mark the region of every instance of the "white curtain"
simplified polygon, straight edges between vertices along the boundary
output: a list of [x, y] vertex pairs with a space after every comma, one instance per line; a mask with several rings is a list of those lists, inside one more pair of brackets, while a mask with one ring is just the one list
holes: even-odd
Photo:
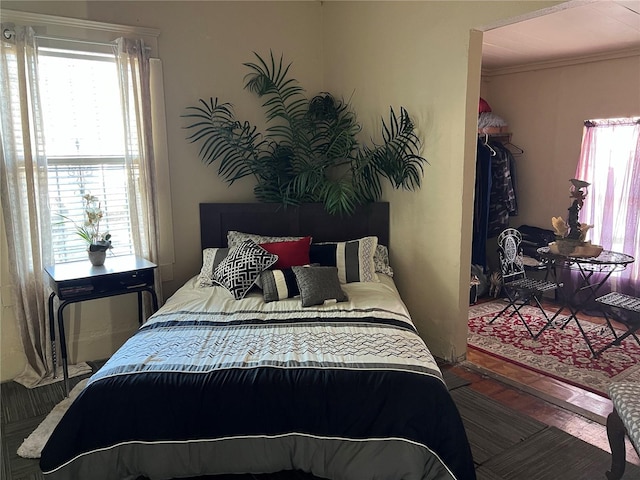
[[[27, 361], [25, 371], [14, 379], [28, 387], [50, 382], [52, 375], [52, 351], [48, 317], [48, 291], [45, 279], [44, 266], [53, 264], [53, 249], [51, 243], [51, 218], [48, 205], [47, 165], [38, 88], [36, 40], [32, 28], [2, 24], [0, 60], [0, 193], [8, 243], [9, 266], [15, 293], [15, 313]], [[128, 189], [135, 253], [158, 264], [158, 226], [156, 180], [152, 141], [149, 69], [149, 59], [142, 41], [122, 39], [117, 42], [116, 57], [119, 66], [126, 144], [125, 162], [128, 169]], [[156, 291], [161, 302], [161, 282], [159, 269], [156, 269]], [[150, 302], [147, 295], [142, 295], [146, 302], [145, 313], [150, 315]]]
[[610, 281], [612, 289], [633, 295], [640, 295], [640, 204], [640, 119], [635, 118], [588, 121], [585, 125], [580, 158], [575, 177], [591, 183], [580, 214], [581, 222], [593, 225], [593, 229], [588, 232], [592, 242], [602, 245], [605, 249], [625, 253], [634, 257], [635, 261], [624, 270], [613, 274]]
[[[143, 41], [136, 39], [121, 38], [117, 40], [116, 57], [119, 74], [125, 132], [125, 165], [127, 170], [129, 207], [135, 253], [159, 265], [159, 225], [156, 163], [154, 157], [151, 109], [150, 76], [149, 55]], [[159, 299], [162, 299], [160, 271], [159, 267], [155, 272], [155, 288]], [[145, 295], [145, 317], [151, 314], [149, 299]]]
[[8, 245], [9, 269], [12, 278], [15, 297], [14, 309], [27, 362], [24, 370], [15, 380], [29, 387], [37, 386], [45, 377], [51, 376], [52, 367], [44, 266], [53, 263], [53, 251], [49, 234], [51, 222], [48, 208], [47, 163], [44, 151], [44, 140], [38, 88], [36, 52], [34, 32], [31, 28], [3, 24], [1, 33], [0, 70], [0, 193]]

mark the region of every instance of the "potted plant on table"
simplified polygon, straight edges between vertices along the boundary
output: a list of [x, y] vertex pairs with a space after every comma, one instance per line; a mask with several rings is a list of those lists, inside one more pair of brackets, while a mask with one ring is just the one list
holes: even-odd
[[68, 217], [61, 215], [64, 218], [73, 222], [76, 228], [76, 233], [88, 244], [87, 249], [89, 259], [93, 266], [102, 266], [106, 258], [106, 252], [112, 248], [110, 232], [100, 232], [100, 222], [103, 217], [103, 212], [98, 198], [90, 194], [83, 195], [84, 213], [85, 218], [82, 226]]

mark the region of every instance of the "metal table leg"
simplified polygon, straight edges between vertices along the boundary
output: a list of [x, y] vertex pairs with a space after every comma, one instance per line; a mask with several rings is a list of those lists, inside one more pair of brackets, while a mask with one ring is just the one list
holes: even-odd
[[66, 338], [64, 328], [63, 308], [69, 303], [65, 301], [60, 303], [57, 316], [60, 341], [60, 348], [62, 360], [63, 367], [64, 383], [65, 393], [65, 397], [69, 397], [69, 385], [68, 362], [67, 357]]
[[55, 337], [56, 339], [55, 330], [54, 303], [54, 298], [56, 295], [53, 291], [49, 297], [48, 304], [49, 318], [50, 338], [52, 354], [53, 370], [53, 379], [57, 378], [57, 357], [56, 346]]

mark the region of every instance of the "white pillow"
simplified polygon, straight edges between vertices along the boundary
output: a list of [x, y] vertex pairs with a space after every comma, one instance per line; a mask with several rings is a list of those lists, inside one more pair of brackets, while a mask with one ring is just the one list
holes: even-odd
[[230, 248], [208, 248], [203, 251], [203, 262], [200, 273], [197, 279], [197, 285], [201, 287], [207, 287], [214, 286], [216, 283], [214, 273], [215, 269], [228, 254]]
[[375, 271], [378, 273], [383, 273], [393, 278], [394, 273], [392, 267], [390, 266], [388, 248], [384, 245], [378, 244], [374, 255], [374, 259]]
[[304, 238], [304, 236], [267, 236], [230, 230], [227, 233], [227, 239], [228, 247], [232, 248], [247, 240], [253, 240], [256, 244], [267, 243], [272, 243], [290, 241], [295, 241]]
[[374, 257], [378, 241], [378, 237], [374, 236], [370, 236], [359, 239], [343, 242], [339, 242], [312, 244], [310, 248], [310, 260], [312, 264], [317, 264], [323, 266], [334, 266], [338, 268], [338, 276], [341, 283], [362, 282], [380, 282], [376, 272]]

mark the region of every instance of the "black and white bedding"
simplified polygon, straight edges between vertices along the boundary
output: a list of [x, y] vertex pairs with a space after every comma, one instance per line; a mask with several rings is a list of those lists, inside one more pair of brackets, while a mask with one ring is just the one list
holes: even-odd
[[378, 282], [358, 282], [342, 285], [349, 300], [302, 308], [299, 297], [266, 303], [261, 293], [254, 290], [238, 301], [220, 286], [201, 288], [194, 276], [94, 375], [66, 413], [43, 450], [40, 465], [47, 479], [133, 479], [143, 475], [153, 480], [230, 473], [260, 473], [299, 469], [331, 480], [402, 479], [475, 479], [474, 466], [462, 422], [432, 355], [417, 333], [391, 278], [380, 273]]

